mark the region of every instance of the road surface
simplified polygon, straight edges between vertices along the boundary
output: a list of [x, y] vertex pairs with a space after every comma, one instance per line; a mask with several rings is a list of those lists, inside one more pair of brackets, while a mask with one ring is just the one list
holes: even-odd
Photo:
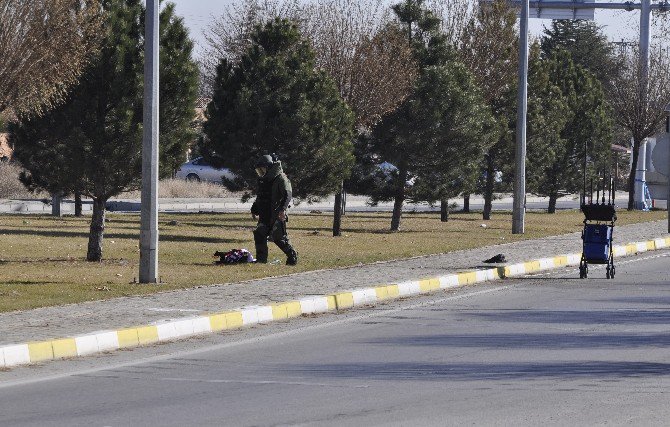
[[338, 315], [328, 315], [170, 344], [80, 360], [63, 361], [0, 373], [0, 425], [16, 426], [241, 425], [552, 425], [667, 425], [670, 418], [670, 276], [670, 250], [619, 260], [616, 280], [605, 280], [602, 268], [591, 268], [589, 280], [578, 280], [575, 269], [564, 269], [531, 277], [476, 286]]

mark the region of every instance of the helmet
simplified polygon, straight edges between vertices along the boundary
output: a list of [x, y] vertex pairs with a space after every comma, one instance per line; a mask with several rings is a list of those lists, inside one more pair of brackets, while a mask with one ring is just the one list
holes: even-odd
[[273, 165], [274, 161], [272, 156], [270, 155], [266, 155], [262, 156], [256, 161], [255, 166], [256, 167], [269, 167]]

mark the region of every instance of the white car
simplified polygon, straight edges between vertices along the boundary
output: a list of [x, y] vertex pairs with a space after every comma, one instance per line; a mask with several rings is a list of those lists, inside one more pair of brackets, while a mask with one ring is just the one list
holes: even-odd
[[219, 169], [209, 165], [202, 157], [198, 157], [181, 165], [177, 171], [176, 178], [180, 179], [184, 179], [188, 181], [195, 181], [200, 182], [202, 181], [222, 184], [224, 177], [229, 180], [233, 180], [238, 177], [227, 168]]

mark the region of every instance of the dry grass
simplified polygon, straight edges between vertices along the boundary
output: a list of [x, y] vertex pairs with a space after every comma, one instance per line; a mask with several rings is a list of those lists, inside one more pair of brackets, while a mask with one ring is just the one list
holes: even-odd
[[[166, 179], [159, 182], [159, 198], [220, 198], [234, 196], [236, 195], [232, 193], [223, 186], [219, 184], [206, 182], [194, 182], [178, 179]], [[141, 194], [140, 191], [125, 192], [114, 198], [123, 199], [139, 199]]]
[[[229, 191], [223, 186], [218, 184], [205, 182], [189, 182], [184, 180], [174, 179], [166, 179], [160, 181], [159, 188], [159, 198], [215, 198], [234, 197], [239, 195]], [[14, 163], [0, 163], [0, 199], [34, 199], [51, 198], [48, 194], [42, 192], [38, 193], [30, 193], [19, 180], [19, 174], [22, 170], [21, 167]], [[132, 191], [124, 193], [114, 198], [123, 199], [140, 199], [140, 191]]]
[[[453, 214], [450, 223], [441, 223], [437, 214], [404, 214], [403, 232], [388, 233], [389, 214], [349, 214], [344, 221], [344, 237], [338, 238], [330, 237], [331, 215], [293, 215], [289, 225], [290, 235], [300, 254], [300, 264], [296, 267], [283, 266], [283, 255], [271, 244], [270, 257], [281, 259], [282, 263], [277, 265], [245, 265], [221, 267], [213, 265], [212, 252], [237, 248], [253, 248], [252, 230], [255, 225], [246, 214], [195, 214], [161, 215], [160, 273], [165, 284], [157, 286], [131, 284], [138, 271], [139, 216], [135, 215], [110, 215], [104, 246], [105, 262], [92, 264], [84, 261], [87, 241], [88, 223], [86, 219], [10, 215], [0, 216], [0, 311], [6, 311], [148, 293], [207, 284], [224, 283], [318, 269], [346, 266], [479, 247], [518, 240], [562, 234], [580, 230], [582, 226], [582, 214], [576, 211], [563, 211], [556, 214], [531, 213], [527, 214], [527, 235], [511, 235], [511, 214], [495, 212], [486, 229], [480, 228], [482, 214]], [[646, 213], [622, 211], [617, 224], [623, 224], [663, 219], [667, 213], [658, 211]]]
[[29, 192], [19, 180], [19, 174], [22, 169], [17, 165], [13, 163], [6, 163], [2, 162], [0, 165], [0, 199], [16, 199], [41, 198], [45, 196], [44, 194], [34, 194]]

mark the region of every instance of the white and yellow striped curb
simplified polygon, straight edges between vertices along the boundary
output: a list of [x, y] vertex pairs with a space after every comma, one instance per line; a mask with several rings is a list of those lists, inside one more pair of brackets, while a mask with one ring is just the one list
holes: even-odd
[[[195, 317], [157, 322], [150, 325], [98, 332], [73, 337], [5, 346], [0, 348], [0, 367], [9, 367], [58, 359], [82, 356], [180, 339], [193, 336], [240, 328], [249, 325], [260, 324], [307, 315], [344, 310], [395, 299], [504, 278], [513, 277], [548, 269], [580, 265], [581, 252], [545, 258], [502, 267], [452, 274], [434, 278], [384, 285], [321, 296], [309, 296], [296, 300], [261, 306], [244, 307], [240, 309]], [[615, 256], [623, 256], [670, 247], [670, 237], [613, 247]]]

